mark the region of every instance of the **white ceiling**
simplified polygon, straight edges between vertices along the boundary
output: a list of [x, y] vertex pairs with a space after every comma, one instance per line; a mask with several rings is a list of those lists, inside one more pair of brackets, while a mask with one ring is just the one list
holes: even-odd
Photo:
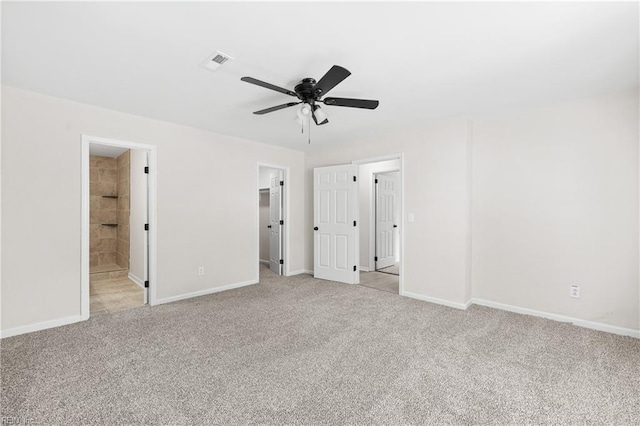
[[[638, 86], [638, 3], [469, 3], [313, 2], [253, 3], [79, 3], [20, 3], [2, 2], [2, 80], [4, 84], [131, 113], [287, 147], [305, 150], [306, 139], [295, 122], [295, 107], [256, 117], [251, 112], [295, 99], [239, 80], [245, 75], [291, 89], [302, 77], [320, 78], [334, 63], [349, 69], [353, 74], [331, 92], [331, 96], [379, 99], [381, 104], [376, 111], [326, 106], [330, 124], [312, 128], [313, 145], [346, 143], [360, 137], [403, 129], [447, 117], [480, 116]], [[217, 49], [236, 58], [213, 73], [198, 66], [201, 62]]]

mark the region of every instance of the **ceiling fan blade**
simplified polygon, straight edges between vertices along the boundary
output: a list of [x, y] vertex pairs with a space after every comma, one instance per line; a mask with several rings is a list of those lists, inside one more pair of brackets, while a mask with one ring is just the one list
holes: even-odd
[[315, 84], [314, 89], [315, 95], [319, 97], [323, 96], [327, 93], [338, 84], [348, 77], [351, 73], [345, 68], [335, 65]]
[[370, 109], [375, 109], [379, 106], [379, 101], [375, 100], [354, 99], [346, 98], [325, 98], [323, 101], [325, 105], [339, 106], [359, 108]]
[[272, 112], [282, 109], [300, 104], [302, 102], [290, 102], [292, 103], [288, 103], [272, 107], [257, 111], [253, 112], [253, 114], [260, 115], [261, 115]]
[[296, 93], [290, 90], [273, 85], [251, 77], [242, 77], [241, 80], [242, 81], [263, 87], [292, 96], [297, 97]]

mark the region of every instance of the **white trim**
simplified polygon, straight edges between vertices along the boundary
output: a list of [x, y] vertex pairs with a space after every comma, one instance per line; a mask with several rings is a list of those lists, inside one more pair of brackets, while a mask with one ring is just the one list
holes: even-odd
[[303, 274], [308, 274], [313, 275], [313, 270], [303, 269], [300, 270], [292, 271], [286, 276], [293, 276]]
[[640, 330], [638, 330], [610, 325], [602, 323], [589, 321], [557, 314], [520, 307], [482, 299], [476, 298], [472, 298], [470, 303], [477, 305], [512, 312], [519, 314], [535, 316], [561, 322], [571, 323], [576, 326], [631, 337], [640, 338]]
[[470, 305], [470, 301], [466, 303], [453, 302], [448, 300], [427, 296], [416, 293], [404, 291], [401, 295], [407, 297], [436, 304], [462, 310], [466, 310]]
[[37, 323], [13, 328], [1, 331], [0, 332], [0, 337], [1, 339], [9, 337], [33, 332], [76, 323], [84, 320], [81, 315], [76, 315], [74, 316], [66, 317]]
[[99, 137], [81, 134], [81, 186], [82, 190], [81, 197], [81, 294], [81, 316], [84, 321], [90, 317], [89, 242], [89, 212], [89, 202], [90, 198], [89, 187], [89, 168], [90, 164], [89, 149], [90, 144], [97, 144], [144, 150], [148, 151], [148, 162], [149, 172], [148, 176], [149, 230], [149, 251], [148, 255], [149, 269], [149, 305], [157, 305], [157, 232], [157, 176], [158, 172], [157, 159], [157, 146]]
[[361, 164], [366, 164], [387, 161], [401, 158], [403, 155], [403, 153], [397, 153], [395, 154], [383, 155], [381, 156], [368, 158], [357, 160], [352, 160], [351, 163], [360, 165]]
[[90, 315], [90, 270], [89, 266], [90, 228], [90, 210], [89, 206], [90, 198], [90, 162], [89, 143], [84, 134], [82, 135], [81, 148], [81, 292], [80, 290], [81, 306], [80, 314], [82, 320], [87, 320]]
[[141, 279], [135, 275], [130, 272], [128, 274], [128, 278], [136, 284], [144, 289], [144, 280]]
[[405, 231], [406, 227], [405, 184], [405, 176], [404, 153], [391, 154], [358, 160], [352, 160], [351, 164], [364, 164], [399, 159], [400, 163], [401, 201], [401, 221], [399, 233], [400, 239], [400, 263], [399, 267], [400, 271], [399, 282], [399, 295], [402, 296], [412, 297], [410, 292], [405, 292], [404, 289], [405, 265]]
[[370, 268], [365, 266], [359, 266], [359, 270], [363, 272], [371, 272]]
[[250, 280], [246, 281], [212, 288], [198, 291], [160, 299], [155, 300], [157, 305], [193, 298], [206, 295], [234, 289], [251, 285], [259, 283], [257, 280]]
[[[277, 169], [283, 171], [284, 175], [284, 187], [283, 191], [284, 197], [284, 214], [283, 218], [284, 222], [283, 229], [284, 235], [283, 242], [285, 247], [282, 247], [284, 263], [283, 271], [283, 276], [289, 276], [290, 264], [289, 247], [291, 247], [290, 242], [290, 188], [291, 184], [290, 173], [290, 168], [286, 166], [265, 163], [257, 161], [256, 175], [258, 192], [256, 208], [257, 234], [256, 257], [260, 262], [260, 212], [259, 208], [260, 202], [260, 190], [265, 188], [260, 188], [260, 168], [263, 167]], [[258, 261], [256, 269], [256, 280], [259, 281], [259, 263]]]

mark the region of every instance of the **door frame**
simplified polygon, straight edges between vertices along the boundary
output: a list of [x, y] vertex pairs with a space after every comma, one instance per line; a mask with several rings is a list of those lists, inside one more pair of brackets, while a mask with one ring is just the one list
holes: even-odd
[[257, 234], [256, 245], [256, 279], [259, 283], [260, 277], [260, 188], [260, 168], [263, 167], [281, 170], [284, 175], [284, 185], [282, 189], [283, 209], [283, 219], [284, 223], [282, 231], [285, 235], [280, 238], [283, 244], [282, 250], [284, 263], [282, 270], [283, 276], [289, 276], [290, 272], [290, 258], [289, 254], [290, 240], [290, 193], [289, 186], [291, 185], [290, 176], [290, 167], [261, 162], [257, 162], [256, 171], [256, 230]]
[[157, 147], [152, 145], [81, 134], [81, 289], [80, 293], [81, 303], [81, 316], [83, 321], [90, 317], [90, 267], [89, 263], [90, 233], [90, 144], [95, 144], [113, 146], [131, 149], [146, 150], [148, 154], [148, 165], [149, 169], [148, 180], [148, 220], [149, 224], [148, 239], [148, 255], [149, 305], [157, 305], [157, 188]]
[[[380, 156], [351, 161], [351, 163], [359, 165], [399, 159], [400, 164], [399, 170], [400, 176], [400, 194], [401, 198], [400, 207], [400, 227], [399, 231], [400, 247], [400, 262], [399, 291], [399, 295], [404, 296], [404, 292], [405, 238], [406, 217], [405, 216], [405, 184], [404, 161], [404, 153], [399, 153]], [[369, 219], [370, 228], [369, 230], [370, 236], [369, 241], [370, 265], [374, 265], [375, 272], [375, 262], [373, 261], [375, 254], [375, 245], [372, 251], [372, 244], [375, 244], [375, 195], [372, 199], [373, 206], [370, 206]], [[373, 190], [372, 194], [375, 194], [375, 183], [373, 180]]]

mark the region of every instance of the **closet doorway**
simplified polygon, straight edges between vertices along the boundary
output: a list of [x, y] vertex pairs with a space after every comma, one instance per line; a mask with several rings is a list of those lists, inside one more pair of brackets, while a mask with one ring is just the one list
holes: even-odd
[[287, 257], [288, 223], [288, 193], [287, 189], [288, 183], [288, 169], [272, 165], [258, 164], [258, 232], [259, 246], [258, 255], [259, 277], [264, 268], [277, 275], [287, 275], [288, 265]]

